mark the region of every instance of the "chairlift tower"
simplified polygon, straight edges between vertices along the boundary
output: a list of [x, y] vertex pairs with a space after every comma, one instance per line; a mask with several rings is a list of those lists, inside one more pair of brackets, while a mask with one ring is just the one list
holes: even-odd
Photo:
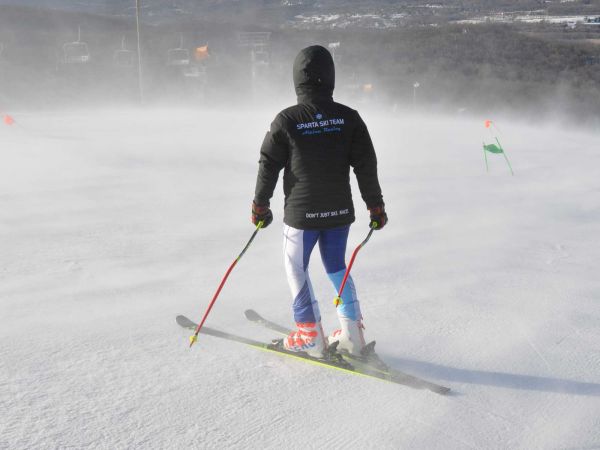
[[139, 98], [141, 103], [145, 102], [144, 101], [143, 79], [142, 62], [141, 39], [140, 14], [141, 0], [135, 0], [136, 21], [135, 22], [136, 26], [137, 48], [137, 55], [138, 77], [138, 84]]
[[64, 62], [67, 64], [86, 64], [90, 62], [91, 58], [87, 43], [83, 42], [81, 39], [81, 28], [79, 25], [78, 30], [78, 37], [77, 41], [66, 43], [63, 46]]

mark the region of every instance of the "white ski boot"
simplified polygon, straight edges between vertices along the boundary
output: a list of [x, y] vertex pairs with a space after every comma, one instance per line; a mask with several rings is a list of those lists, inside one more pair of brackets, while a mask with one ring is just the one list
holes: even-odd
[[336, 330], [328, 337], [328, 344], [330, 345], [335, 342], [339, 342], [337, 348], [338, 351], [346, 351], [351, 354], [357, 356], [361, 356], [361, 351], [366, 345], [363, 333], [364, 328], [361, 320], [354, 320], [344, 317], [339, 317], [341, 329]]
[[310, 356], [316, 358], [323, 358], [326, 347], [323, 330], [320, 322], [314, 323], [300, 323], [296, 323], [298, 330], [290, 333], [283, 341], [284, 348], [290, 351], [299, 352], [305, 352]]

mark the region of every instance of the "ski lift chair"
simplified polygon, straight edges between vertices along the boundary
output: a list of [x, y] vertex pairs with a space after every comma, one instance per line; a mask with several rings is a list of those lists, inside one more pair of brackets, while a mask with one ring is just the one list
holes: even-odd
[[117, 50], [114, 55], [114, 60], [117, 66], [122, 67], [132, 67], [134, 64], [134, 55], [132, 51], [126, 50]]
[[134, 64], [134, 52], [130, 50], [127, 50], [125, 43], [125, 37], [123, 37], [122, 42], [121, 48], [115, 51], [113, 58], [116, 65], [120, 67], [132, 67]]
[[258, 49], [260, 50], [253, 50], [252, 53], [252, 60], [253, 64], [258, 65], [268, 65], [270, 60], [270, 56], [268, 51], [262, 50]]
[[68, 64], [84, 64], [90, 62], [90, 55], [88, 47], [86, 43], [81, 41], [81, 27], [78, 27], [78, 37], [77, 41], [63, 44], [63, 48], [64, 58], [64, 62]]
[[189, 50], [182, 48], [168, 49], [168, 60], [167, 64], [170, 66], [186, 66], [190, 64], [190, 59]]
[[77, 42], [66, 43], [63, 45], [64, 59], [65, 63], [70, 64], [84, 64], [89, 62], [91, 58], [87, 44], [84, 42], [75, 41]]
[[190, 64], [190, 54], [188, 50], [183, 47], [183, 34], [180, 34], [180, 40], [179, 47], [175, 48], [169, 49], [167, 53], [167, 66], [186, 66]]

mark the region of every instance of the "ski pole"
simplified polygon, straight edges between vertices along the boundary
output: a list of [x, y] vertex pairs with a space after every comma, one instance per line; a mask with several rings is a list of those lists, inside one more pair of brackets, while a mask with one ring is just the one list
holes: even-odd
[[190, 342], [190, 349], [196, 341], [202, 327], [213, 306], [223, 287], [229, 275], [237, 263], [242, 257], [250, 246], [258, 232], [262, 227], [264, 223], [262, 220], [257, 225], [255, 230], [246, 245], [238, 256], [233, 262], [228, 269], [210, 303], [201, 321], [196, 328], [194, 334], [189, 338]]
[[334, 303], [336, 308], [343, 303], [341, 296], [343, 292], [346, 283], [355, 259], [358, 252], [369, 240], [372, 234], [376, 227], [376, 222], [372, 222], [370, 228], [371, 228], [366, 238], [357, 246], [352, 255], [336, 297], [334, 299]]

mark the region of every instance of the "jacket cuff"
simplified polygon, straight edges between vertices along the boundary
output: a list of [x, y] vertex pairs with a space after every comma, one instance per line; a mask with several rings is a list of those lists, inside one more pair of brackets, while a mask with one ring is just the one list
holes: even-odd
[[270, 207], [270, 202], [269, 200], [265, 201], [262, 201], [255, 198], [253, 201], [253, 204], [260, 207]]
[[383, 201], [380, 202], [371, 204], [367, 204], [367, 209], [370, 210], [377, 208], [380, 208], [385, 209], [385, 205]]

